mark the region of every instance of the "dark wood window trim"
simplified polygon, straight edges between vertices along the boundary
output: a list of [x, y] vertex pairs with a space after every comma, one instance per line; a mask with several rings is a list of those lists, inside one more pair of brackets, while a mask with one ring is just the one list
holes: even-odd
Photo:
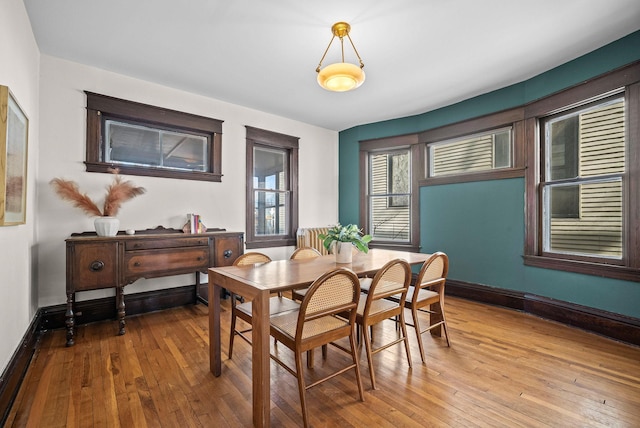
[[[424, 153], [424, 173], [419, 181], [419, 186], [425, 186], [458, 183], [519, 177], [524, 177], [524, 108], [519, 107], [463, 121], [418, 133], [419, 144], [423, 145]], [[437, 142], [498, 129], [507, 126], [513, 127], [513, 144], [512, 167], [464, 174], [454, 174], [446, 176], [428, 177], [429, 153], [429, 145]]]
[[359, 222], [365, 233], [370, 233], [368, 222], [369, 214], [368, 194], [369, 172], [369, 154], [373, 152], [406, 147], [410, 149], [411, 167], [412, 174], [411, 179], [411, 204], [410, 208], [411, 224], [410, 239], [408, 243], [399, 243], [380, 241], [373, 241], [369, 244], [369, 248], [381, 248], [412, 251], [419, 251], [420, 247], [419, 189], [418, 179], [424, 175], [424, 168], [417, 134], [409, 134], [400, 136], [360, 141], [359, 154], [360, 188], [360, 213]]
[[[210, 118], [121, 99], [85, 91], [87, 98], [86, 168], [87, 172], [109, 172], [113, 168], [119, 168], [122, 174], [220, 182], [222, 177], [221, 166], [222, 121]], [[153, 127], [166, 130], [184, 131], [204, 136], [208, 139], [209, 151], [209, 171], [179, 171], [152, 167], [123, 165], [105, 162], [102, 153], [102, 148], [104, 132], [104, 122], [105, 118], [109, 118], [140, 123]]]
[[[296, 234], [298, 226], [298, 156], [299, 138], [257, 128], [246, 126], [246, 193], [247, 197], [246, 210], [246, 248], [250, 249], [296, 245]], [[269, 236], [265, 237], [255, 235], [255, 220], [253, 214], [254, 206], [253, 171], [253, 150], [255, 146], [271, 147], [286, 150], [288, 154], [289, 172], [288, 176], [289, 180], [288, 186], [291, 197], [290, 201], [289, 226], [286, 235]]]
[[[527, 105], [525, 109], [526, 163], [526, 190], [525, 247], [524, 263], [530, 266], [567, 271], [640, 282], [640, 62], [636, 62], [616, 70]], [[541, 220], [542, 216], [539, 191], [540, 169], [543, 161], [540, 149], [540, 119], [617, 91], [624, 94], [627, 111], [627, 169], [623, 177], [625, 205], [623, 209], [624, 251], [622, 262], [611, 262], [601, 259], [578, 257], [567, 258], [552, 254], [543, 253]]]

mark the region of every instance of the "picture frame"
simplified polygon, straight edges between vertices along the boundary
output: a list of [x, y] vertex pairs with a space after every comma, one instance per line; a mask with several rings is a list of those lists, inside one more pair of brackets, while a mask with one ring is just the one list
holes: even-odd
[[28, 118], [7, 86], [0, 85], [0, 226], [20, 225], [26, 223], [27, 166], [28, 144]]

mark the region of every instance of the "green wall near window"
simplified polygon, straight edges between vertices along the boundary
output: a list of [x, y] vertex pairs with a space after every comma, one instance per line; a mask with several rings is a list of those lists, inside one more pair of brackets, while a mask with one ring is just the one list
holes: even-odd
[[[522, 259], [524, 244], [524, 178], [508, 179], [424, 187], [420, 189], [420, 219], [422, 252], [446, 251], [451, 259], [450, 278], [489, 286], [521, 291], [640, 318], [640, 283], [524, 266]], [[640, 59], [640, 30], [597, 50], [523, 82], [446, 107], [419, 115], [354, 127], [340, 133], [339, 164], [340, 175], [339, 190], [339, 218], [342, 223], [359, 223], [359, 194], [358, 141], [418, 132], [527, 103]]]

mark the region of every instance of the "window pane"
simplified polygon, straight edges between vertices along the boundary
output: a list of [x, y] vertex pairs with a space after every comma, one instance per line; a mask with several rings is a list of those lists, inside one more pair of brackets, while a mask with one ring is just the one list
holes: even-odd
[[197, 171], [209, 171], [208, 141], [206, 137], [184, 133], [167, 131], [133, 124], [106, 120], [105, 125], [106, 145], [105, 161], [128, 165], [150, 166], [176, 170]]
[[430, 155], [430, 176], [437, 176], [484, 171], [511, 166], [511, 128], [444, 141], [429, 145]]
[[411, 183], [410, 179], [411, 173], [410, 156], [408, 148], [398, 151], [370, 154], [369, 159], [370, 176], [369, 219], [369, 231], [373, 238], [379, 240], [408, 242], [410, 238], [410, 221]]
[[[546, 185], [543, 190], [543, 196], [545, 203], [544, 221], [545, 225], [544, 250], [548, 252], [564, 253], [616, 258], [620, 259], [622, 254], [622, 182], [619, 178], [614, 180], [597, 180], [590, 183], [575, 185]], [[575, 218], [565, 218], [553, 215], [555, 202], [560, 201], [567, 203], [567, 199], [571, 199], [570, 192], [577, 191], [579, 202], [579, 215]]]
[[549, 172], [551, 180], [556, 180], [578, 177], [578, 115], [575, 116], [562, 118], [551, 122], [547, 125], [547, 138], [549, 142]]
[[509, 129], [507, 131], [499, 133], [494, 134], [494, 168], [505, 168], [511, 166], [511, 133]]
[[209, 170], [207, 149], [208, 145], [205, 137], [161, 131], [162, 140], [163, 166], [167, 168], [200, 171], [205, 171]]
[[160, 135], [158, 131], [150, 128], [107, 120], [105, 124], [106, 149], [105, 158], [105, 162], [113, 162], [134, 165], [158, 166], [161, 164], [160, 143]]
[[[370, 215], [370, 226], [371, 236], [375, 239], [387, 241], [397, 241], [408, 242], [410, 237], [410, 204], [402, 206], [394, 206], [391, 200], [394, 197], [386, 196], [381, 196], [377, 197], [370, 197], [370, 205], [369, 209]], [[405, 197], [410, 200], [410, 195]]]
[[287, 234], [288, 229], [287, 220], [287, 214], [288, 202], [287, 193], [283, 192], [270, 192], [258, 190], [255, 193], [255, 208], [254, 212], [255, 222], [255, 230], [254, 232], [256, 236], [277, 235]]
[[287, 179], [286, 172], [287, 151], [260, 147], [254, 147], [254, 157], [253, 188], [276, 190], [287, 190]]

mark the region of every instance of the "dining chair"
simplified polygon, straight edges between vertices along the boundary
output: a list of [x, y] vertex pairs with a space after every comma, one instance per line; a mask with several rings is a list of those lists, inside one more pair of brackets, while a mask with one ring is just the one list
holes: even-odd
[[[423, 263], [414, 286], [409, 287], [405, 301], [405, 307], [411, 310], [413, 324], [407, 324], [415, 328], [421, 356], [422, 362], [425, 362], [425, 356], [422, 338], [422, 334], [442, 325], [445, 335], [447, 346], [450, 346], [449, 338], [444, 307], [444, 300], [445, 284], [448, 271], [448, 256], [442, 252], [436, 252]], [[430, 313], [431, 323], [427, 328], [421, 330], [418, 315], [421, 312]]]
[[[252, 321], [252, 306], [251, 302], [246, 302], [238, 303], [236, 294], [231, 293], [231, 314], [230, 337], [228, 356], [232, 358], [234, 339], [236, 334], [249, 343], [252, 342], [245, 334], [251, 331], [251, 327], [241, 330], [236, 329], [236, 320], [239, 318], [251, 325]], [[299, 304], [293, 300], [278, 295], [269, 298], [269, 309], [271, 314], [297, 309]], [[271, 258], [264, 254], [257, 252], [249, 252], [238, 257], [233, 264], [235, 266], [241, 266], [256, 265], [270, 262]]]
[[[294, 260], [307, 259], [315, 258], [321, 256], [321, 253], [316, 249], [312, 247], [300, 247], [295, 250], [290, 257], [290, 260]], [[292, 290], [292, 298], [299, 301], [303, 300], [304, 296], [309, 288], [307, 287], [295, 290]]]
[[[412, 366], [406, 326], [404, 315], [404, 303], [411, 280], [411, 267], [405, 260], [397, 259], [390, 261], [380, 270], [376, 274], [371, 282], [368, 293], [362, 293], [357, 310], [356, 323], [361, 330], [366, 351], [372, 388], [376, 389], [375, 377], [372, 356], [403, 341], [409, 366]], [[372, 339], [369, 329], [385, 320], [398, 317], [400, 321], [400, 337], [390, 342], [378, 346], [374, 349], [372, 345]], [[388, 297], [399, 295], [398, 300], [389, 300]]]
[[[295, 353], [295, 368], [290, 367], [275, 354], [271, 353], [271, 358], [291, 374], [297, 378], [304, 426], [308, 426], [308, 413], [305, 395], [306, 390], [354, 368], [360, 401], [364, 401], [363, 389], [355, 340], [355, 321], [360, 293], [358, 277], [351, 270], [344, 268], [337, 268], [322, 275], [313, 282], [297, 310], [270, 316], [270, 334], [279, 342]], [[302, 353], [324, 344], [330, 344], [351, 355], [351, 363], [306, 386], [302, 360]], [[349, 338], [349, 348], [335, 342], [345, 338]]]

